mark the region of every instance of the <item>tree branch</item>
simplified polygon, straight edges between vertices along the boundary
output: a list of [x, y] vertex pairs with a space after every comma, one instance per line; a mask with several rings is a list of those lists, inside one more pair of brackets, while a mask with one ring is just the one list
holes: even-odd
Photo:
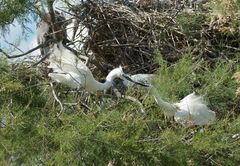
[[48, 15], [44, 9], [43, 4], [41, 0], [35, 0], [35, 7], [41, 19], [45, 21], [45, 22], [49, 22], [48, 19]]
[[26, 55], [34, 51], [35, 51], [40, 48], [43, 47], [47, 46], [49, 43], [54, 42], [56, 41], [53, 39], [51, 39], [45, 42], [46, 43], [41, 44], [30, 50], [22, 54], [15, 55], [11, 56], [5, 52], [0, 48], [0, 52], [2, 52], [6, 57], [10, 59], [15, 58], [21, 57]]
[[6, 40], [5, 41], [6, 43], [12, 46], [21, 52], [24, 53], [23, 51], [14, 44], [9, 42]]
[[53, 31], [54, 35], [53, 33], [53, 38], [57, 41], [61, 41], [62, 39], [61, 31], [60, 27], [56, 24], [55, 13], [53, 8], [53, 4], [54, 0], [47, 0], [49, 14], [50, 16], [51, 24]]
[[60, 107], [61, 108], [59, 113], [57, 113], [57, 116], [58, 118], [61, 114], [64, 108], [63, 107], [63, 106], [61, 102], [58, 98], [55, 92], [52, 82], [50, 82], [50, 85], [52, 89], [52, 93], [55, 100], [59, 103]]
[[43, 56], [40, 60], [33, 64], [32, 63], [32, 67], [35, 67], [49, 57], [49, 55], [53, 52], [49, 52]]

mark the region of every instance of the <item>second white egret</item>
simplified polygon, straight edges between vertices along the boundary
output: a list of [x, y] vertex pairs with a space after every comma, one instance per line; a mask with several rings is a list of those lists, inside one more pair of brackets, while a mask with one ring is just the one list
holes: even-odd
[[194, 93], [192, 93], [183, 98], [179, 103], [172, 104], [161, 99], [161, 98], [156, 89], [152, 86], [151, 88], [150, 86], [150, 91], [153, 95], [158, 105], [162, 107], [164, 109], [164, 113], [165, 117], [173, 117], [175, 121], [187, 127], [196, 125], [200, 126], [213, 124], [216, 120], [216, 116], [215, 112], [211, 110], [207, 107], [206, 103], [201, 96], [198, 96]]

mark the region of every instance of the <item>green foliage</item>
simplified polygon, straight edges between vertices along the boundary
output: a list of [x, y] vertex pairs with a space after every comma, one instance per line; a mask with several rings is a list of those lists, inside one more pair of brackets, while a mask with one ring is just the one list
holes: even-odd
[[171, 65], [160, 59], [161, 66], [158, 71], [158, 77], [154, 79], [154, 84], [163, 98], [170, 101], [177, 101], [194, 90], [205, 96], [211, 107], [219, 116], [215, 125], [201, 128], [185, 128], [173, 122], [164, 121], [162, 110], [154, 102], [152, 97], [143, 94], [147, 91], [136, 92], [135, 89], [130, 89], [128, 95], [135, 93], [140, 96], [148, 97], [143, 102], [145, 113], [138, 113], [138, 106], [124, 99], [117, 102], [112, 99], [104, 100], [110, 103], [103, 106], [95, 103], [100, 97], [96, 95], [91, 95], [91, 101], [88, 105], [91, 110], [85, 110], [77, 101], [82, 99], [74, 94], [63, 95], [63, 91], [67, 88], [62, 86], [54, 86], [62, 103], [70, 103], [77, 102], [78, 104], [72, 108], [64, 104], [64, 110], [59, 118], [55, 115], [60, 111], [58, 104], [54, 100], [51, 93], [52, 89], [45, 83], [47, 82], [38, 70], [28, 68], [22, 64], [14, 67], [7, 65], [6, 61], [1, 61], [0, 66], [2, 70], [0, 84], [2, 90], [0, 94], [0, 117], [5, 119], [5, 125], [1, 124], [0, 133], [0, 159], [3, 165], [19, 165], [23, 164], [30, 165], [107, 165], [111, 160], [117, 165], [214, 165], [218, 164], [225, 165], [237, 165], [240, 161], [239, 141], [232, 136], [239, 133], [240, 117], [233, 112], [237, 107], [239, 100], [234, 96], [234, 91], [237, 86], [231, 78], [232, 74], [239, 68], [239, 64], [233, 63], [220, 63], [210, 67], [205, 61], [193, 61], [190, 52], [186, 50], [186, 55], [175, 64]]
[[0, 26], [1, 26], [12, 23], [15, 18], [24, 16], [26, 14], [29, 12], [29, 8], [32, 2], [34, 1], [24, 0], [3, 0], [1, 1], [0, 10]]
[[212, 109], [218, 111], [219, 113], [232, 111], [231, 108], [237, 108], [238, 103], [238, 99], [235, 94], [235, 90], [237, 89], [237, 83], [231, 78], [234, 73], [239, 66], [238, 61], [223, 62], [215, 64], [213, 68], [206, 62], [202, 61], [192, 62], [192, 57], [188, 52], [179, 62], [169, 67], [166, 62], [160, 59], [161, 68], [159, 70], [159, 77], [153, 81], [160, 93], [162, 97], [166, 99], [170, 99], [173, 101], [178, 100], [182, 98], [188, 94], [194, 91], [199, 93], [204, 96], [207, 101], [211, 104]]
[[[239, 135], [240, 129], [239, 105], [240, 101], [235, 92], [237, 85], [232, 78], [233, 73], [240, 70], [239, 59], [239, 53], [233, 55], [236, 59], [221, 61], [210, 64], [202, 60], [194, 61], [191, 49], [187, 48], [180, 60], [174, 64], [169, 64], [158, 55], [160, 67], [153, 82], [163, 99], [173, 102], [178, 101], [191, 92], [195, 91], [204, 97], [210, 108], [217, 113], [217, 123], [212, 126], [185, 128], [175, 123], [164, 120], [162, 108], [158, 107], [151, 96], [147, 95], [145, 90], [131, 88], [126, 94], [138, 98], [144, 105], [145, 113], [139, 113], [138, 105], [125, 99], [118, 100], [102, 98], [104, 105], [96, 103], [101, 99], [100, 95], [92, 94], [88, 106], [90, 110], [84, 108], [81, 104], [82, 98], [74, 94], [63, 95], [67, 88], [63, 86], [53, 86], [63, 104], [64, 108], [60, 117], [55, 116], [61, 111], [59, 105], [52, 96], [52, 89], [48, 84], [48, 80], [38, 71], [22, 64], [9, 66], [6, 59], [0, 59], [0, 162], [4, 165], [106, 165], [111, 161], [118, 165], [238, 165], [240, 161]], [[206, 15], [181, 13], [177, 17], [177, 21], [181, 30], [189, 40], [192, 47], [199, 47], [198, 43], [194, 46], [195, 38], [203, 40], [201, 36], [201, 31], [204, 27], [205, 22], [211, 20]], [[0, 1], [0, 26], [12, 23], [15, 18], [23, 18], [29, 11], [32, 1], [20, 0], [22, 1]], [[226, 50], [226, 43], [216, 38], [216, 47], [219, 52]], [[225, 10], [222, 3], [218, 3], [212, 10], [224, 15]], [[233, 25], [238, 28], [239, 23]]]
[[205, 84], [206, 85], [201, 88], [200, 93], [204, 94], [206, 98], [208, 98], [214, 110], [216, 110], [220, 113], [225, 111], [225, 113], [229, 112], [232, 108], [237, 107], [238, 102], [236, 101], [238, 100], [235, 95], [235, 90], [237, 89], [237, 85], [235, 81], [231, 78], [235, 71], [234, 66], [239, 66], [232, 62], [224, 62], [226, 63], [221, 63], [215, 65], [217, 66], [213, 69], [206, 68], [205, 72], [204, 70], [204, 76], [199, 78], [199, 83], [203, 85]]
[[1, 35], [4, 36], [4, 31], [5, 33], [8, 29], [8, 26], [12, 24], [15, 20], [16, 21], [21, 25], [24, 30], [29, 30], [27, 26], [26, 27], [26, 23], [30, 22], [31, 17], [28, 16], [36, 17], [35, 11], [34, 2], [33, 0], [1, 0], [0, 3], [0, 25]]
[[204, 25], [208, 19], [206, 15], [202, 14], [196, 14], [182, 13], [177, 16], [177, 20], [181, 28], [183, 33], [188, 37], [188, 40], [192, 40], [196, 38], [199, 38], [201, 34], [201, 31], [204, 27]]

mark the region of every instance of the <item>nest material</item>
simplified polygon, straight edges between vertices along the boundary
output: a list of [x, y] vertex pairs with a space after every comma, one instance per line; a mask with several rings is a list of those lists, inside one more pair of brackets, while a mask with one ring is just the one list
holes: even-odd
[[[89, 37], [87, 45], [88, 49], [92, 51], [92, 61], [95, 66], [97, 66], [97, 72], [96, 76], [105, 76], [108, 72], [109, 67], [112, 68], [120, 65], [124, 66], [128, 73], [134, 74], [137, 73], [153, 73], [158, 66], [154, 56], [156, 52], [160, 53], [165, 59], [173, 63], [183, 55], [186, 48], [190, 48], [193, 55], [199, 58], [214, 59], [222, 56], [223, 53], [231, 56], [239, 50], [239, 31], [235, 31], [230, 33], [221, 31], [222, 27], [228, 27], [230, 23], [220, 24], [213, 21], [209, 22], [209, 15], [206, 13], [189, 13], [183, 10], [185, 9], [165, 12], [161, 11], [147, 11], [141, 10], [133, 6], [128, 6], [121, 4], [110, 4], [89, 0], [76, 6], [72, 7], [72, 11], [81, 21], [81, 23], [89, 29]], [[222, 42], [225, 48], [218, 50]], [[187, 17], [189, 19], [184, 21]], [[213, 29], [213, 24], [215, 25]]]
[[[110, 64], [115, 67], [120, 65], [127, 66], [127, 68], [131, 73], [144, 72], [144, 73], [149, 72], [151, 73], [157, 66], [154, 60], [154, 43], [156, 43], [156, 27], [159, 27], [159, 25], [154, 23], [155, 17], [154, 13], [147, 13], [132, 9], [126, 6], [120, 5], [101, 4], [97, 3], [86, 3], [81, 6], [84, 12], [85, 18], [82, 22], [85, 26], [89, 28], [90, 32], [90, 37], [88, 43], [88, 47], [93, 53], [97, 62], [103, 64]], [[162, 15], [156, 15], [159, 17], [164, 18]], [[164, 25], [160, 25], [163, 29]]]

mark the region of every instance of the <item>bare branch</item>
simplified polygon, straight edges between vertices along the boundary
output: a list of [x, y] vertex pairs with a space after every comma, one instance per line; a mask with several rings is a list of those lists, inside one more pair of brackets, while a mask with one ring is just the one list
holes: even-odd
[[56, 41], [53, 39], [51, 39], [45, 42], [46, 43], [41, 44], [30, 50], [22, 54], [15, 55], [11, 56], [5, 52], [0, 48], [0, 52], [2, 52], [6, 57], [10, 59], [15, 58], [21, 57], [26, 55], [34, 51], [35, 51], [40, 48], [43, 47], [47, 46], [49, 43], [54, 42]]
[[59, 117], [61, 114], [63, 110], [63, 106], [61, 102], [58, 98], [56, 94], [52, 83], [50, 81], [50, 85], [52, 89], [52, 93], [54, 98], [59, 104], [61, 109], [59, 113], [57, 113], [57, 117]]
[[145, 113], [144, 108], [141, 102], [137, 99], [131, 96], [122, 95], [121, 97], [131, 101], [135, 103], [140, 107], [140, 111], [141, 113]]
[[33, 64], [32, 67], [35, 67], [46, 59], [48, 58], [51, 53], [52, 52], [48, 52], [47, 54], [43, 56], [40, 60]]
[[45, 10], [44, 9], [43, 5], [41, 0], [35, 0], [35, 7], [41, 19], [42, 19], [46, 22], [48, 22], [48, 16]]
[[21, 52], [24, 53], [23, 51], [14, 44], [9, 42], [6, 40], [3, 41], [6, 42], [8, 44], [12, 46]]
[[54, 10], [53, 6], [54, 0], [49, 0], [47, 1], [49, 14], [50, 15], [51, 25], [53, 30], [54, 36], [53, 34], [53, 38], [57, 40], [57, 41], [61, 41], [62, 39], [61, 31], [60, 28], [56, 23], [55, 13]]

